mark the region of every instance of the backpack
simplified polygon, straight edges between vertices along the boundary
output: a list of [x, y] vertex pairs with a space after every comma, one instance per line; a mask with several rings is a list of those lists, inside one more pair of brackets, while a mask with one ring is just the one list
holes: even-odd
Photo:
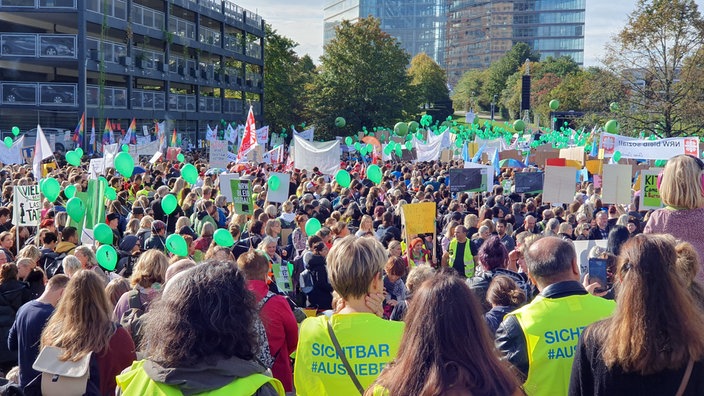
[[90, 365], [92, 352], [87, 354], [79, 360], [74, 362], [70, 360], [65, 361], [58, 359], [65, 351], [59, 347], [45, 346], [41, 351], [32, 366], [32, 368], [40, 373], [41, 381], [41, 394], [44, 396], [67, 396], [82, 395], [86, 393], [90, 374]]
[[307, 294], [311, 293], [314, 289], [314, 285], [313, 276], [312, 272], [308, 269], [304, 269], [299, 276], [299, 283], [300, 289], [303, 293]]
[[128, 293], [129, 310], [125, 312], [120, 319], [120, 325], [126, 329], [134, 341], [135, 345], [139, 349], [141, 338], [142, 316], [144, 315], [146, 308], [145, 304], [142, 303], [139, 291], [134, 289]]
[[63, 259], [68, 255], [65, 253], [58, 254], [54, 253], [52, 256], [48, 254], [46, 259], [45, 266], [45, 272], [48, 279], [49, 279], [55, 275], [64, 273], [63, 266]]

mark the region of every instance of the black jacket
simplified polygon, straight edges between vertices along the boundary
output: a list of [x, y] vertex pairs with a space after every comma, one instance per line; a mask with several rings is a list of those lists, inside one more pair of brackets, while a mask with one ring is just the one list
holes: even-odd
[[313, 255], [306, 267], [312, 274], [314, 289], [307, 295], [309, 304], [309, 306], [323, 310], [332, 309], [332, 295], [333, 289], [329, 282], [325, 258], [319, 255]]
[[[524, 333], [518, 321], [515, 316], [511, 315], [506, 317], [499, 327], [496, 332], [496, 347], [504, 356], [523, 376], [523, 380], [528, 377], [529, 365], [527, 347]], [[578, 281], [566, 281], [550, 285], [543, 290], [540, 294], [545, 298], [560, 298], [575, 295], [583, 295], [588, 293]]]
[[0, 285], [0, 342], [0, 363], [17, 363], [17, 352], [10, 352], [8, 348], [8, 340], [9, 332], [14, 322], [17, 310], [24, 304], [32, 299], [31, 292], [27, 283], [16, 280], [10, 280]]
[[492, 271], [484, 271], [467, 280], [467, 283], [472, 291], [473, 291], [481, 303], [484, 313], [488, 312], [492, 308], [490, 303], [486, 302], [486, 297], [487, 291], [491, 282], [495, 276], [500, 275], [506, 276], [513, 280], [526, 293], [526, 302], [530, 302], [533, 296], [532, 289], [532, 285], [525, 273], [518, 273], [507, 269], [497, 268]]

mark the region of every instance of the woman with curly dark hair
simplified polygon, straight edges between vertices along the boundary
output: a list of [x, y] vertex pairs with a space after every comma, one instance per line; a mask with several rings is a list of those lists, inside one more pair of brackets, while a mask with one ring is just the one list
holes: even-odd
[[145, 322], [144, 337], [148, 359], [135, 362], [128, 371], [117, 377], [118, 386], [123, 395], [186, 394], [198, 394], [218, 390], [218, 394], [271, 396], [284, 394], [284, 390], [279, 381], [263, 374], [267, 370], [254, 361], [257, 351], [257, 336], [255, 332], [255, 321], [258, 314], [254, 295], [246, 289], [244, 275], [229, 261], [210, 261], [179, 274], [170, 280], [161, 298], [146, 317]]

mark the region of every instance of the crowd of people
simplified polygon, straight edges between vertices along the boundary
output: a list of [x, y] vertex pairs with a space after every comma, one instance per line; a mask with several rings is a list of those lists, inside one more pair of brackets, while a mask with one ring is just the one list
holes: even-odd
[[[3, 190], [0, 204], [0, 368], [6, 375], [0, 394], [53, 395], [57, 386], [87, 395], [531, 395], [608, 395], [617, 394], [704, 395], [704, 236], [698, 226], [704, 217], [704, 162], [684, 154], [668, 160], [658, 185], [664, 209], [640, 211], [637, 191], [630, 205], [605, 204], [591, 182], [575, 184], [574, 202], [552, 205], [539, 194], [517, 194], [510, 188], [516, 169], [504, 167], [490, 192], [450, 193], [448, 163], [382, 163], [382, 182], [370, 181], [361, 162], [341, 162], [352, 178], [346, 187], [316, 170], [291, 169], [287, 200], [279, 204], [267, 201], [269, 173], [283, 169], [269, 165], [233, 164], [222, 173], [236, 173], [251, 183], [255, 207], [239, 214], [206, 162], [191, 158], [200, 175], [193, 185], [181, 178], [179, 162], [142, 163], [145, 171], [125, 179], [110, 168], [104, 177], [117, 194], [106, 202], [104, 223], [113, 231], [112, 245], [118, 253], [117, 266], [108, 269], [95, 255], [100, 243], [82, 243], [82, 230], [70, 225], [66, 210], [66, 187], [86, 192], [89, 178], [86, 168], [62, 164], [48, 175], [59, 181], [63, 191], [53, 203], [45, 199], [38, 228], [13, 225], [13, 186], [35, 184], [36, 178], [27, 166], [6, 166], [0, 173]], [[401, 211], [405, 204], [435, 203], [435, 233], [408, 234]], [[607, 262], [607, 279], [602, 281], [584, 271], [573, 241], [602, 240], [588, 254]], [[173, 254], [166, 239], [175, 233], [187, 241], [187, 254]], [[174, 211], [165, 211], [161, 202], [171, 195], [178, 201]], [[235, 243], [222, 243], [222, 229]], [[312, 234], [311, 218], [321, 225]]]

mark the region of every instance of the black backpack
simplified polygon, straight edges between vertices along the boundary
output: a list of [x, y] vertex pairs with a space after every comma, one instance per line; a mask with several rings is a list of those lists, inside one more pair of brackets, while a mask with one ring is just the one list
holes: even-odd
[[120, 325], [127, 330], [133, 340], [137, 350], [139, 350], [141, 339], [142, 318], [146, 309], [146, 305], [142, 303], [139, 291], [134, 289], [128, 293], [129, 310], [125, 312], [120, 319]]
[[45, 264], [45, 272], [48, 279], [49, 279], [55, 275], [64, 273], [63, 266], [63, 259], [68, 255], [65, 253], [58, 254], [54, 253], [52, 254], [47, 254]]

